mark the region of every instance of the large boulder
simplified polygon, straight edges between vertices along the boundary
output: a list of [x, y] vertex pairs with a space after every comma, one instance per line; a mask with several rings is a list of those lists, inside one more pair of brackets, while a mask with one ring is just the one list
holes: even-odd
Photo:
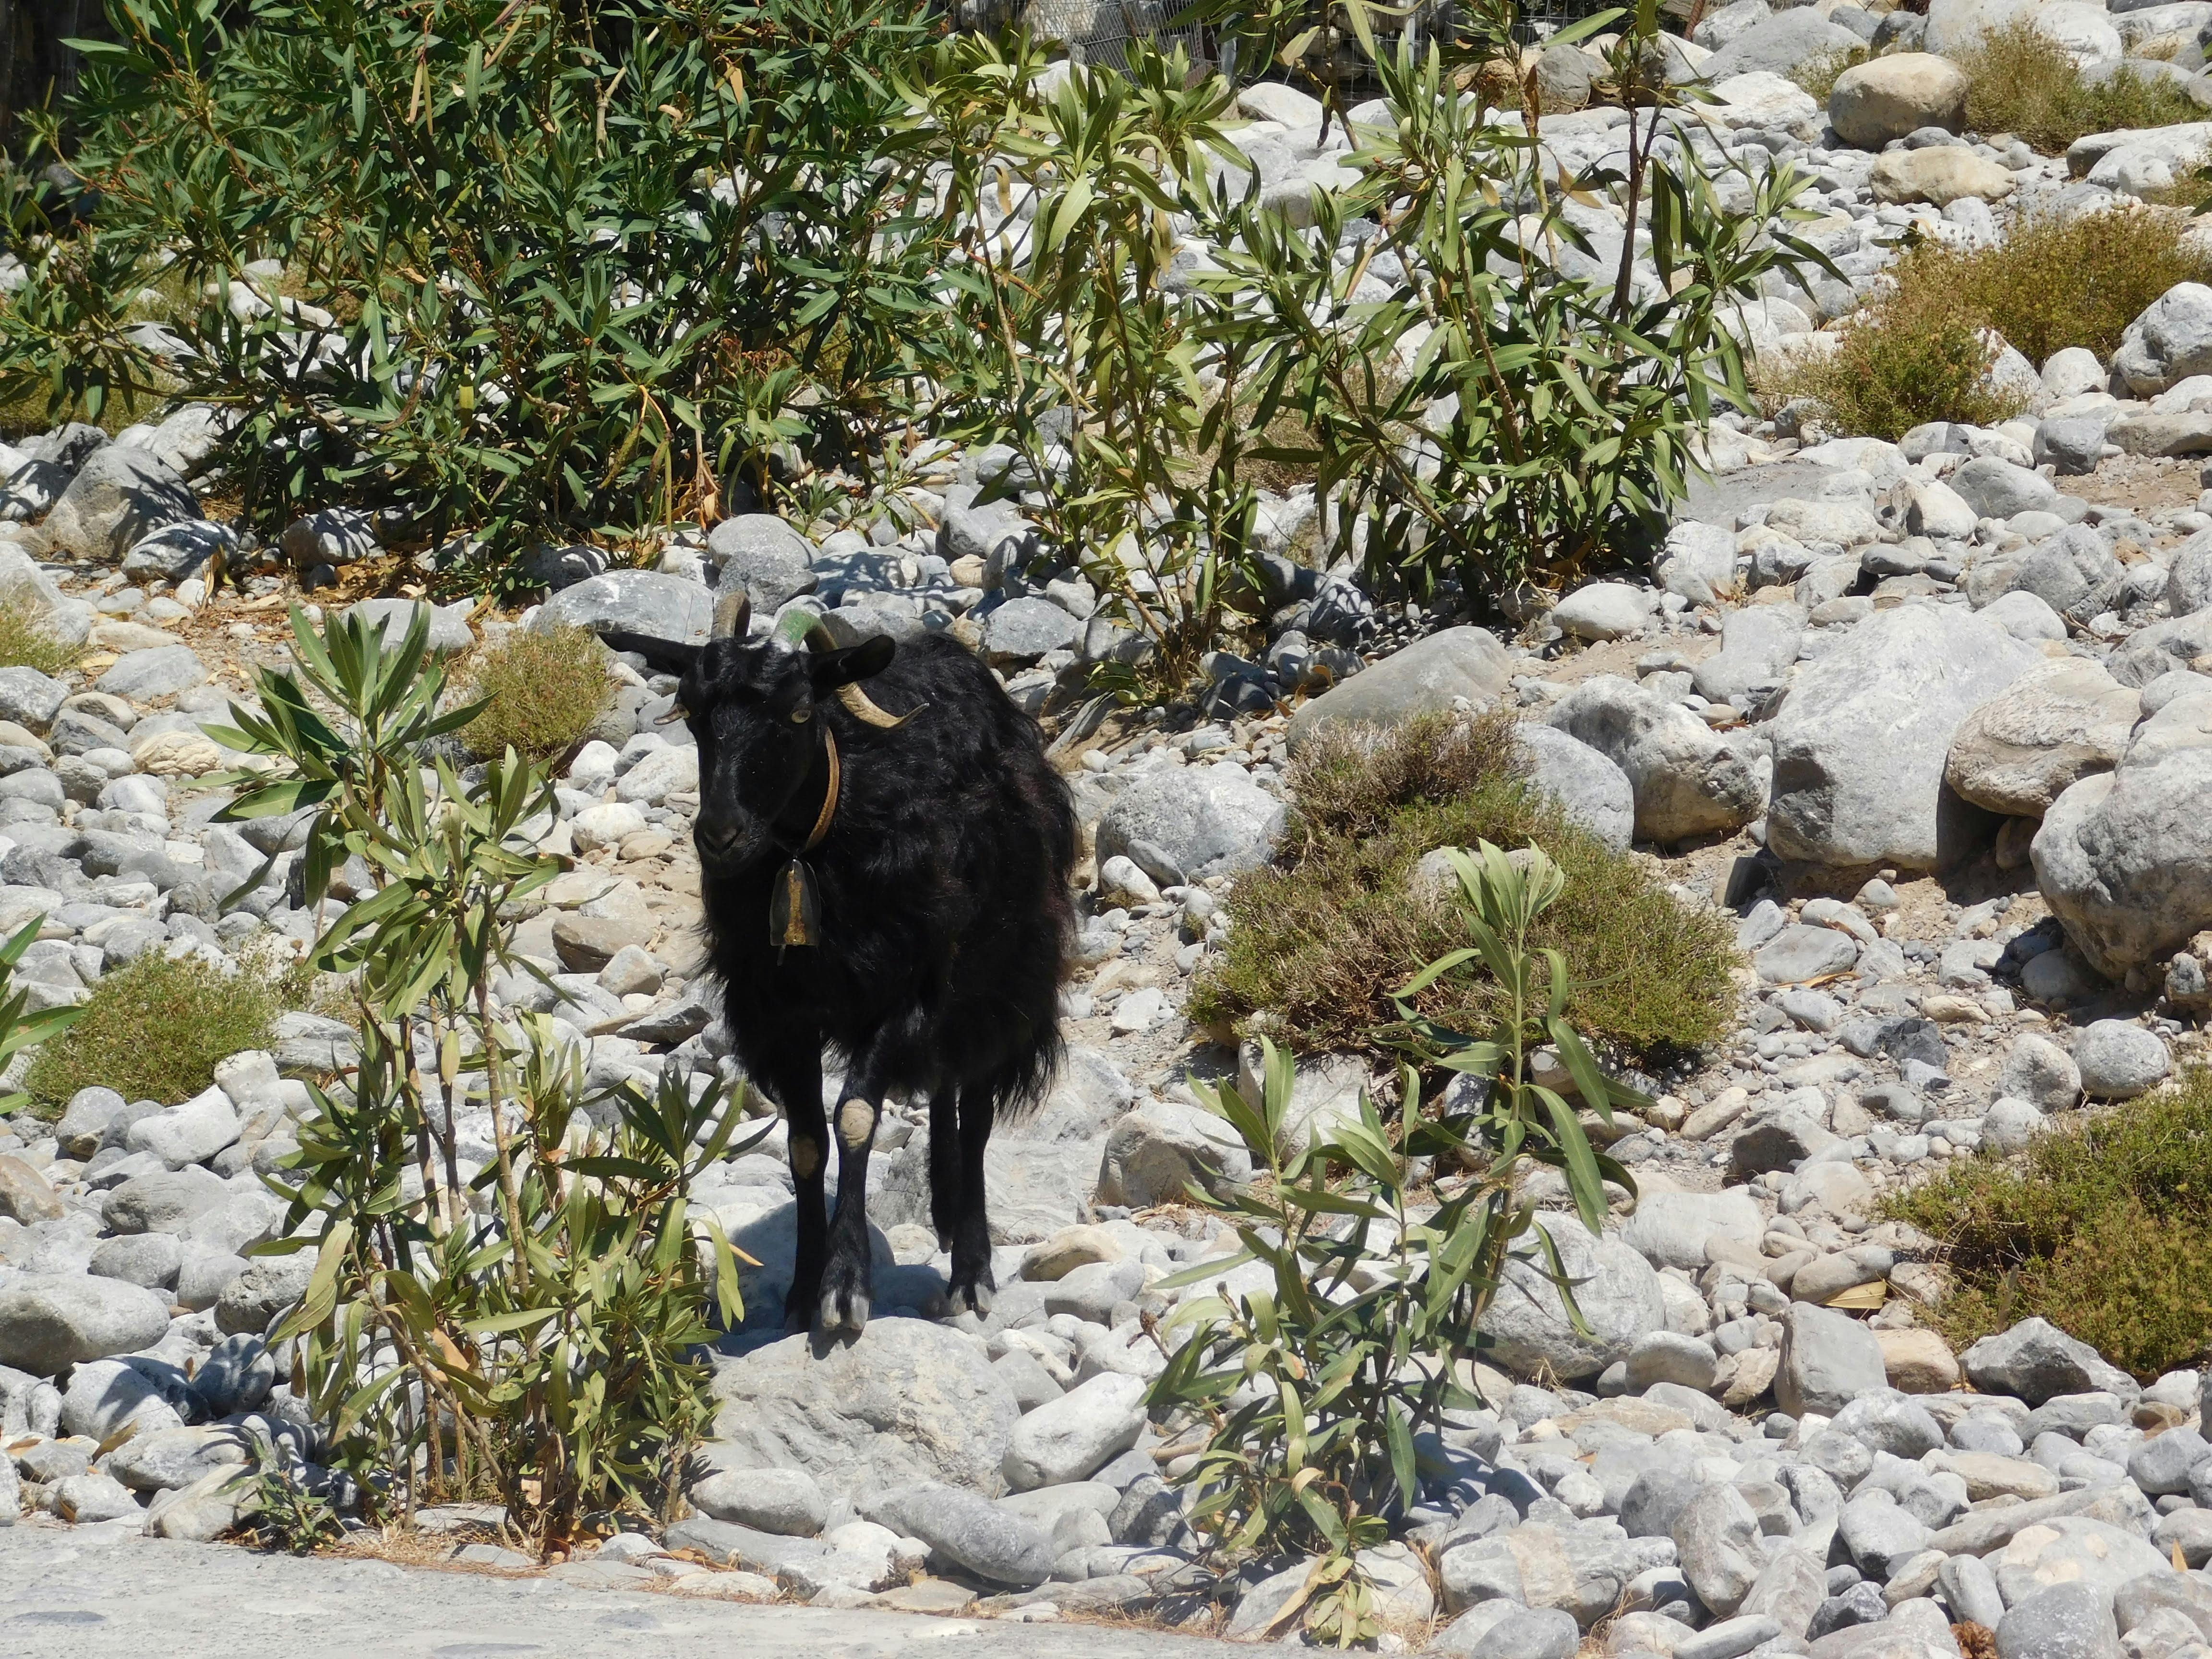
[[1510, 685], [1514, 661], [1493, 634], [1469, 625], [1443, 629], [1385, 659], [1302, 706], [1292, 718], [1286, 736], [1294, 750], [1324, 727], [1357, 724], [1391, 729], [1424, 714], [1451, 711], [1456, 698], [1480, 708], [1497, 701]]
[[79, 1363], [72, 1367], [63, 1398], [58, 1426], [65, 1433], [100, 1442], [130, 1425], [137, 1432], [155, 1433], [183, 1426], [179, 1406], [191, 1403], [181, 1377], [169, 1368], [149, 1362], [105, 1358]]
[[2116, 681], [2124, 685], [2143, 690], [2157, 679], [2177, 670], [2192, 670], [2200, 660], [2212, 669], [2212, 609], [2194, 611], [2137, 629], [2112, 653], [2106, 665]]
[[0, 718], [20, 725], [35, 732], [48, 726], [70, 694], [70, 687], [27, 665], [0, 667]]
[[1632, 845], [1635, 817], [1634, 791], [1626, 774], [1606, 755], [1554, 727], [1528, 720], [1515, 729], [1532, 787], [1554, 800], [1566, 816], [1609, 847], [1625, 851]]
[[624, 569], [594, 576], [563, 589], [539, 606], [531, 625], [535, 631], [549, 631], [563, 625], [589, 629], [595, 633], [620, 629], [682, 643], [702, 643], [710, 635], [714, 595], [702, 584], [685, 577], [656, 572]]
[[2034, 669], [1966, 716], [1954, 738], [1945, 763], [1944, 780], [1960, 797], [1996, 812], [2039, 818], [2063, 791], [2087, 775], [2111, 770], [2125, 750], [2142, 708], [2139, 693], [2118, 684], [2102, 665], [2091, 659], [2066, 658]]
[[2212, 288], [2195, 282], [2175, 284], [2137, 316], [2127, 328], [2112, 361], [2113, 372], [2138, 396], [2150, 397], [2184, 380], [2212, 371]]
[[1035, 661], [1049, 653], [1067, 648], [1078, 641], [1083, 626], [1073, 614], [1048, 599], [1026, 595], [1007, 600], [982, 617], [983, 648], [988, 659], [1004, 672]]
[[718, 1361], [713, 1388], [721, 1405], [716, 1421], [717, 1461], [722, 1467], [799, 1468], [833, 1492], [879, 1489], [930, 1480], [996, 1495], [1005, 1489], [1001, 1470], [1020, 1410], [1010, 1389], [976, 1345], [958, 1331], [917, 1319], [878, 1317], [856, 1339], [818, 1347], [806, 1334], [793, 1335], [734, 1359]]
[[2165, 1081], [2172, 1066], [2166, 1043], [2155, 1032], [2120, 1019], [2106, 1018], [2090, 1023], [2076, 1041], [2075, 1054], [2085, 1092], [2093, 1098], [2128, 1099], [2140, 1096]]
[[2012, 1395], [2036, 1407], [2056, 1397], [2101, 1391], [2122, 1393], [2131, 1398], [2141, 1390], [2126, 1374], [2106, 1361], [2091, 1347], [2039, 1316], [2027, 1319], [2001, 1333], [1983, 1338], [1968, 1348], [1961, 1358], [1973, 1388], [1987, 1394]]
[[1682, 1510], [1672, 1529], [1683, 1576], [1705, 1605], [1723, 1619], [1734, 1614], [1747, 1597], [1765, 1564], [1759, 1517], [1735, 1486], [1716, 1482], [1705, 1487]]
[[1637, 1206], [1621, 1224], [1619, 1237], [1655, 1267], [1673, 1267], [1695, 1274], [1708, 1266], [1707, 1241], [1718, 1238], [1756, 1248], [1765, 1231], [1765, 1220], [1757, 1201], [1747, 1190], [1739, 1188], [1715, 1194], [1651, 1189], [1642, 1194]]
[[1164, 767], [1143, 775], [1123, 790], [1101, 819], [1097, 834], [1097, 856], [1100, 864], [1119, 854], [1129, 857], [1158, 884], [1184, 884], [1254, 867], [1266, 860], [1285, 822], [1286, 807], [1234, 763], [1209, 766]]
[[195, 573], [210, 557], [219, 553], [226, 555], [235, 550], [239, 537], [229, 526], [195, 518], [167, 523], [137, 542], [122, 558], [121, 573], [140, 582], [158, 579], [177, 583]]
[[277, 1317], [289, 1311], [306, 1293], [316, 1263], [312, 1255], [303, 1252], [286, 1256], [255, 1260], [222, 1291], [216, 1303], [216, 1328], [226, 1334], [254, 1334], [265, 1331]]
[[1606, 756], [1626, 775], [1634, 793], [1638, 836], [1669, 842], [1737, 828], [1759, 814], [1765, 793], [1759, 775], [1738, 751], [1687, 709], [1618, 675], [1597, 675], [1577, 686], [1549, 710], [1546, 722]]
[[757, 614], [772, 616], [791, 599], [817, 591], [818, 578], [811, 567], [812, 548], [797, 531], [773, 514], [748, 513], [723, 520], [709, 533], [707, 553], [720, 572], [719, 587], [725, 591], [742, 586]]
[[2049, 807], [2030, 850], [2039, 886], [2075, 947], [2093, 968], [2111, 978], [2166, 959], [2212, 922], [2212, 816], [2204, 810], [2212, 795], [2212, 693], [2179, 697], [2141, 724], [2113, 771], [2089, 775], [2065, 790]]
[[[1717, 608], [1723, 598], [1735, 598], [1740, 587], [1734, 534], [1724, 528], [1697, 520], [1686, 520], [1672, 526], [1655, 562], [1654, 574], [1662, 588], [1698, 605]], [[1749, 0], [1762, 6], [1764, 0]]]
[[1534, 76], [1545, 112], [1571, 112], [1583, 108], [1589, 101], [1595, 80], [1603, 66], [1578, 47], [1569, 45], [1548, 46], [1539, 56]]
[[124, 1138], [126, 1152], [149, 1152], [161, 1158], [169, 1170], [177, 1170], [208, 1160], [238, 1139], [241, 1130], [240, 1116], [223, 1091], [212, 1085], [197, 1097], [164, 1111], [143, 1117], [131, 1123]]
[[1785, 684], [1798, 657], [1806, 620], [1804, 610], [1793, 604], [1750, 605], [1729, 613], [1723, 622], [1721, 652], [1697, 665], [1692, 672], [1692, 690], [1711, 702], [1731, 702], [1756, 688], [1771, 688]]
[[198, 504], [185, 483], [151, 453], [130, 446], [110, 443], [94, 452], [52, 508], [43, 525], [48, 555], [96, 561], [119, 560], [146, 536], [167, 525], [201, 518]]
[[1495, 1659], [1564, 1659], [1576, 1650], [1577, 1632], [1617, 1612], [1638, 1575], [1674, 1558], [1673, 1540], [1624, 1539], [1533, 1521], [1492, 1533], [1472, 1529], [1449, 1534], [1439, 1546], [1438, 1571], [1447, 1609], [1499, 1609], [1494, 1627], [1467, 1626], [1470, 1635], [1481, 1638], [1459, 1645], [1452, 1626], [1432, 1652], [1495, 1656]]
[[1827, 107], [1831, 124], [1848, 143], [1863, 149], [1877, 150], [1891, 142], [1931, 125], [1957, 133], [1964, 129], [1968, 80], [1965, 71], [1948, 59], [1929, 52], [1896, 53], [1847, 69], [1833, 83]]
[[1003, 1471], [1011, 1487], [1018, 1492], [1085, 1480], [1135, 1443], [1146, 1424], [1145, 1395], [1148, 1386], [1141, 1377], [1109, 1371], [1093, 1376], [1061, 1395], [1024, 1414], [1013, 1431]]
[[95, 682], [95, 690], [134, 702], [179, 693], [206, 682], [208, 672], [191, 646], [179, 643], [125, 651]]
[[2208, 143], [2212, 143], [2212, 121], [2193, 121], [2149, 128], [2119, 129], [2085, 135], [2070, 144], [2067, 152], [2068, 170], [2090, 185], [2121, 194], [2141, 195], [2160, 191], [2183, 182], [2201, 161]]
[[472, 606], [465, 600], [442, 606], [424, 601], [394, 599], [372, 599], [358, 602], [349, 610], [380, 630], [382, 637], [393, 647], [402, 643], [420, 617], [425, 626], [425, 649], [433, 657], [450, 657], [469, 651], [477, 642], [467, 621]]
[[2079, 1582], [2054, 1582], [2016, 1597], [2007, 1597], [2008, 1607], [1994, 1631], [1996, 1659], [2123, 1659], [2124, 1650], [2114, 1632], [2109, 1586], [2103, 1590]]
[[1146, 1101], [1120, 1118], [1106, 1138], [1096, 1185], [1099, 1201], [1139, 1207], [1188, 1201], [1193, 1186], [1212, 1192], [1252, 1178], [1249, 1151], [1225, 1120], [1195, 1105], [1173, 1101]]
[[1793, 1302], [1784, 1316], [1783, 1349], [1773, 1386], [1776, 1401], [1784, 1411], [1797, 1417], [1809, 1411], [1833, 1416], [1858, 1397], [1887, 1386], [1887, 1370], [1880, 1343], [1873, 1329], [1844, 1313], [1802, 1302]]
[[2048, 510], [2057, 499], [2057, 487], [2036, 471], [1995, 455], [1981, 455], [1962, 465], [1948, 481], [1953, 490], [1981, 518], [2008, 519], [2022, 512]]
[[1786, 9], [1747, 29], [1699, 66], [1698, 73], [1707, 83], [1717, 84], [1740, 75], [1763, 71], [1786, 77], [1811, 60], [1851, 51], [1863, 44], [1854, 33], [1826, 19], [1809, 8]]
[[1929, 870], [1947, 860], [1956, 836], [1953, 813], [1946, 810], [1943, 769], [1952, 741], [1968, 714], [2045, 660], [2040, 653], [1981, 618], [1949, 608], [1911, 604], [1874, 614], [1818, 660], [1801, 669], [1771, 726], [1775, 774], [1768, 816], [1770, 848], [1784, 858], [1835, 866], [1889, 866]]
[[2033, 593], [2059, 615], [2085, 623], [2112, 605], [2118, 595], [2126, 572], [2103, 537], [2086, 526], [2073, 526], [2010, 557], [1979, 560], [1968, 570], [1964, 586], [1970, 601], [1978, 609], [2012, 592]]
[[1650, 590], [1623, 582], [1591, 583], [1565, 597], [1552, 612], [1552, 620], [1569, 636], [1591, 641], [1604, 641], [1633, 636], [1650, 626], [1657, 596]]
[[2103, 0], [2047, 0], [2029, 15], [2037, 33], [2063, 48], [2081, 70], [2116, 60], [2123, 51], [2122, 36]]
[[98, 614], [88, 601], [64, 597], [51, 577], [18, 545], [0, 543], [0, 605], [21, 613], [43, 632], [67, 645], [84, 644]]
[[1480, 1330], [1492, 1340], [1492, 1361], [1519, 1376], [1535, 1377], [1549, 1375], [1568, 1381], [1595, 1375], [1626, 1356], [1639, 1338], [1666, 1327], [1666, 1315], [1657, 1273], [1637, 1250], [1615, 1237], [1593, 1237], [1571, 1218], [1554, 1217], [1549, 1229], [1566, 1277], [1576, 1284], [1575, 1297], [1587, 1331], [1577, 1329], [1557, 1286], [1534, 1260], [1509, 1261], [1496, 1297], [1479, 1323]]
[[278, 547], [293, 568], [304, 573], [320, 564], [343, 568], [374, 556], [380, 547], [374, 520], [357, 508], [340, 506], [322, 508], [289, 523], [279, 539]]
[[2172, 552], [2165, 596], [2171, 616], [2182, 617], [2212, 607], [2212, 531], [2198, 531]]
[[20, 1275], [0, 1291], [0, 1364], [39, 1376], [50, 1376], [83, 1361], [137, 1351], [159, 1341], [168, 1329], [167, 1298], [125, 1281], [77, 1273]]
[[[2078, 60], [2086, 63], [2118, 55], [2118, 38], [2102, 6], [2069, 3], [2068, 0], [1930, 0], [1921, 45], [1925, 52], [1954, 58], [1976, 46], [1983, 35], [2023, 18], [2032, 22], [2039, 32], [2072, 49], [2085, 42], [2100, 47]], [[2108, 50], [2103, 49], [2106, 38], [2085, 32], [2083, 13], [2094, 13], [2112, 41]]]
[[1886, 152], [1876, 160], [1869, 180], [1875, 201], [1887, 204], [1927, 202], [1941, 208], [1962, 198], [1993, 202], [2009, 195], [2017, 185], [2014, 174], [2002, 166], [1962, 145], [1941, 145], [1923, 149]]
[[1026, 1589], [1042, 1583], [1051, 1572], [1054, 1558], [1051, 1536], [1035, 1522], [959, 1487], [927, 1482], [884, 1493], [866, 1493], [862, 1503], [868, 1517], [902, 1535], [918, 1537], [936, 1554], [985, 1581]]
[[125, 1179], [110, 1190], [102, 1206], [102, 1218], [110, 1231], [121, 1235], [156, 1232], [180, 1234], [192, 1220], [222, 1206], [233, 1195], [229, 1183], [207, 1169], [194, 1167], [150, 1172]]

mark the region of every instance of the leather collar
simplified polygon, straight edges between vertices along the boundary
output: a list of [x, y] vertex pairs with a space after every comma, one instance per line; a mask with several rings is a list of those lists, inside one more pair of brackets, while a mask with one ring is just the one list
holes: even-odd
[[[804, 857], [814, 851], [826, 837], [833, 821], [842, 792], [842, 769], [839, 751], [831, 726], [825, 721], [821, 725], [828, 774], [821, 805], [803, 843], [797, 848], [796, 856]], [[775, 839], [787, 848], [790, 844], [779, 833]]]

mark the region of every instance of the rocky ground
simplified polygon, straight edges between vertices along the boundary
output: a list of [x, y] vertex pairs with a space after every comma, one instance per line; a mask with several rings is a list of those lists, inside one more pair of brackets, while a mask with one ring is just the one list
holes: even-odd
[[[1078, 973], [1064, 994], [1069, 1058], [1042, 1111], [997, 1135], [988, 1166], [1000, 1294], [988, 1318], [942, 1319], [943, 1260], [927, 1224], [924, 1115], [894, 1105], [878, 1137], [877, 1316], [859, 1341], [825, 1350], [773, 1328], [790, 1261], [790, 1182], [777, 1138], [720, 1168], [699, 1195], [750, 1254], [749, 1320], [715, 1358], [723, 1413], [679, 1524], [620, 1536], [556, 1570], [559, 1589], [631, 1592], [1052, 1620], [1133, 1616], [1238, 1637], [1265, 1629], [1305, 1569], [1276, 1562], [1220, 1586], [1194, 1557], [1175, 1487], [1189, 1447], [1143, 1410], [1161, 1278], [1230, 1247], [1183, 1192], [1249, 1172], [1188, 1085], [1251, 1064], [1182, 1014], [1186, 989], [1226, 936], [1219, 895], [1280, 833], [1288, 757], [1319, 726], [1503, 706], [1520, 714], [1534, 775], [1596, 832], [1650, 860], [1682, 899], [1735, 918], [1739, 1018], [1727, 1041], [1670, 1075], [1613, 1148], [1642, 1188], [1599, 1237], [1559, 1232], [1593, 1330], [1578, 1334], [1542, 1280], [1520, 1273], [1492, 1313], [1491, 1401], [1422, 1445], [1423, 1503], [1364, 1564], [1386, 1595], [1392, 1650], [1559, 1659], [1584, 1645], [1688, 1659], [1961, 1656], [1954, 1624], [1988, 1626], [2003, 1656], [2201, 1656], [2212, 1641], [2212, 1378], [2179, 1370], [2144, 1385], [2038, 1320], [1955, 1354], [1919, 1316], [1943, 1288], [1930, 1241], [1877, 1213], [1886, 1192], [1977, 1147], [2012, 1153], [2054, 1117], [2139, 1096], [2202, 1054], [2212, 916], [2212, 522], [2191, 454], [2212, 441], [2212, 291], [2182, 287], [2148, 311], [2112, 360], [2004, 361], [2032, 406], [2004, 427], [1923, 426], [1897, 444], [1732, 421], [1652, 568], [1579, 589], [1508, 635], [1374, 600], [1352, 570], [1304, 568], [1311, 492], [1270, 498], [1267, 651], [1213, 659], [1200, 704], [1066, 732], [1058, 744], [1090, 837]], [[46, 918], [19, 975], [39, 1006], [79, 1001], [102, 974], [151, 950], [225, 961], [307, 943], [289, 819], [221, 826], [197, 778], [233, 760], [200, 732], [282, 648], [299, 586], [331, 598], [391, 526], [333, 509], [259, 548], [208, 519], [179, 473], [207, 451], [212, 416], [191, 409], [118, 438], [73, 426], [1, 455], [0, 597], [92, 650], [63, 678], [0, 669], [0, 929]], [[246, 1261], [279, 1213], [259, 1179], [293, 1145], [307, 1073], [344, 1062], [346, 1029], [299, 1010], [192, 1101], [151, 1103], [88, 1088], [55, 1123], [13, 1119], [0, 1141], [0, 1526], [23, 1516], [0, 1559], [54, 1564], [62, 1536], [208, 1540], [230, 1528], [246, 1439], [270, 1437], [316, 1482], [317, 1434], [261, 1338], [300, 1291], [305, 1258]], [[1039, 542], [1006, 452], [945, 453], [905, 490], [918, 531], [886, 514], [816, 542], [763, 514], [671, 536], [653, 569], [612, 569], [588, 547], [538, 555], [544, 603], [512, 617], [436, 610], [438, 649], [554, 622], [702, 638], [719, 587], [743, 585], [764, 629], [782, 605], [818, 607], [841, 632], [954, 630], [1041, 710], [1121, 644], [1086, 582]], [[1972, 0], [1937, 0], [1925, 19], [1744, 1], [1705, 21], [1716, 155], [1802, 158], [1820, 180], [1814, 234], [1850, 279], [1771, 298], [1744, 322], [1755, 346], [1796, 350], [1874, 282], [1899, 229], [1978, 239], [2024, 204], [2078, 212], [2159, 185], [2201, 133], [2103, 134], [2061, 161], [1957, 139], [1940, 57], [1881, 58], [1823, 111], [1784, 74], [1843, 35], [1945, 46]], [[696, 979], [696, 762], [664, 680], [638, 664], [566, 774], [547, 847], [574, 859], [520, 934], [562, 995], [517, 977], [501, 996], [554, 1012], [599, 1079], [727, 1067], [711, 986]], [[1266, 88], [1240, 141], [1270, 189], [1305, 188], [1336, 164], [1291, 93]], [[2212, 23], [2207, 4], [2108, 13], [2069, 0], [2043, 10], [2107, 58]], [[473, 1510], [433, 1515], [408, 1559], [534, 1573]], [[1298, 1115], [1323, 1121], [1368, 1080], [1355, 1060], [1302, 1057]], [[1620, 142], [1618, 111], [1545, 118], [1542, 137], [1578, 166]], [[462, 1120], [464, 1152], [490, 1156], [489, 1125]], [[221, 900], [274, 852], [276, 866], [235, 906]], [[218, 550], [236, 585], [210, 594], [205, 562]], [[39, 1618], [96, 1600], [42, 1592]]]
[[[225, 1652], [244, 1659], [288, 1659], [308, 1629], [331, 1632], [355, 1659], [505, 1659], [545, 1654], [564, 1659], [613, 1659], [646, 1650], [669, 1659], [781, 1659], [800, 1651], [839, 1659], [911, 1659], [942, 1652], [948, 1640], [979, 1659], [1011, 1659], [1039, 1652], [1039, 1632], [1017, 1621], [918, 1618], [882, 1610], [749, 1605], [653, 1588], [584, 1588], [567, 1569], [533, 1577], [484, 1569], [426, 1574], [379, 1559], [306, 1559], [215, 1546], [152, 1542], [110, 1524], [64, 1531], [23, 1527], [0, 1534], [0, 1565], [9, 1591], [0, 1625], [18, 1650], [54, 1659], [130, 1659], [153, 1651]], [[1220, 1651], [1213, 1644], [1137, 1627], [1065, 1625], [1050, 1632], [1051, 1651], [1077, 1659], [1168, 1659]]]

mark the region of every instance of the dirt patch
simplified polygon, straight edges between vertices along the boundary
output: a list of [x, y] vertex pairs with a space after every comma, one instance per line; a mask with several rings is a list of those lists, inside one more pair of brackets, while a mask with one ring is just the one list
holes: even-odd
[[2059, 480], [2061, 489], [2097, 504], [2124, 503], [2126, 510], [2146, 518], [2160, 508], [2194, 508], [2203, 489], [2201, 477], [2204, 465], [2201, 459], [2151, 458], [2124, 455], [2104, 459], [2091, 476]]

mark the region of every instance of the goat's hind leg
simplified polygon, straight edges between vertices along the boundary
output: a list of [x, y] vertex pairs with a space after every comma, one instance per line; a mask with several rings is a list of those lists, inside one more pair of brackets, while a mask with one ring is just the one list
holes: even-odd
[[941, 1248], [950, 1250], [952, 1246], [962, 1181], [957, 1125], [957, 1085], [947, 1081], [933, 1091], [929, 1100], [928, 1164], [933, 1224]]
[[[995, 1115], [995, 1087], [980, 1080], [963, 1085], [958, 1095], [957, 1184], [949, 1194], [939, 1180], [939, 1117], [933, 1104], [932, 1130], [933, 1205], [952, 1257], [947, 1304], [955, 1314], [971, 1310], [980, 1316], [989, 1310], [995, 1288], [985, 1194], [985, 1152]], [[950, 1196], [950, 1226], [944, 1218]]]

